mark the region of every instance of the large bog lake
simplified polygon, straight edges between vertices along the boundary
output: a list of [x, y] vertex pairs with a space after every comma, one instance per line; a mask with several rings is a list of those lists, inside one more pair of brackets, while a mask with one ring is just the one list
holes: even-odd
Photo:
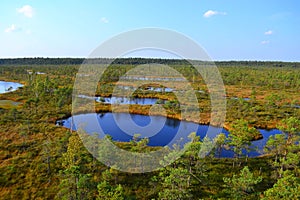
[[[171, 145], [178, 142], [183, 143], [189, 141], [187, 137], [191, 132], [195, 132], [202, 139], [204, 138], [209, 130], [208, 136], [212, 138], [221, 132], [228, 136], [229, 132], [223, 128], [208, 126], [210, 125], [200, 125], [196, 123], [167, 118], [160, 116], [149, 116], [136, 114], [120, 113], [89, 113], [87, 114], [81, 114], [62, 120], [57, 121], [57, 124], [70, 129], [72, 123], [74, 131], [81, 128], [89, 134], [98, 133], [102, 137], [106, 134], [111, 135], [114, 141], [128, 142], [132, 139], [134, 134], [140, 134], [142, 138], [146, 137], [149, 138], [149, 146], [173, 146]], [[263, 148], [268, 140], [269, 136], [281, 133], [278, 129], [267, 130], [263, 129], [259, 129], [264, 138], [253, 142], [252, 143], [253, 150], [247, 154], [251, 157], [259, 156], [264, 153]], [[232, 151], [223, 149], [221, 153], [221, 157], [233, 157], [234, 155]]]

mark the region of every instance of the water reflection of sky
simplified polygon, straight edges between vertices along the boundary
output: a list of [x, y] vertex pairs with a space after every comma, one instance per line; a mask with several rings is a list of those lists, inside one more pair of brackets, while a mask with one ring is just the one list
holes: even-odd
[[136, 98], [118, 97], [98, 97], [97, 96], [96, 101], [99, 102], [110, 104], [129, 104], [148, 105], [154, 105], [158, 99], [156, 98]]
[[[88, 114], [83, 114], [74, 116], [73, 121], [88, 133], [100, 133], [99, 126], [100, 125], [103, 131], [101, 135], [108, 134], [112, 136], [113, 140], [118, 141], [122, 141], [129, 142], [134, 134], [140, 134], [141, 138], [148, 137], [150, 146], [172, 146], [172, 144], [177, 143], [183, 144], [189, 141], [188, 136], [191, 132], [196, 132], [198, 136], [202, 139], [206, 136], [208, 130], [209, 130], [208, 137], [213, 138], [222, 131], [227, 137], [229, 133], [227, 130], [206, 125], [199, 125], [195, 123], [166, 118], [161, 116], [150, 116], [122, 113], [92, 113]], [[268, 140], [269, 136], [280, 133], [280, 131], [276, 129], [269, 130], [259, 129], [263, 136], [263, 139], [251, 143], [254, 150], [248, 153], [249, 157], [257, 156], [263, 153], [263, 148]], [[233, 157], [233, 151], [223, 149], [221, 153], [221, 157]], [[64, 127], [71, 128], [70, 118], [62, 121]], [[126, 132], [122, 129], [119, 127], [126, 127]], [[76, 126], [74, 124], [72, 129], [76, 130]], [[136, 124], [132, 126], [131, 120]], [[158, 125], [165, 121], [161, 127]], [[126, 134], [127, 130], [131, 134]]]
[[18, 89], [19, 87], [23, 87], [23, 85], [19, 83], [12, 82], [0, 81], [0, 93], [4, 93], [14, 91]]

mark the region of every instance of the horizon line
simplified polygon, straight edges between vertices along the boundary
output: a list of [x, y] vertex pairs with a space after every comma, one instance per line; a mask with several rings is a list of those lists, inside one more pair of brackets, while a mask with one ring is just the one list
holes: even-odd
[[70, 56], [60, 57], [61, 56], [53, 57], [48, 57], [40, 56], [30, 57], [24, 56], [26, 57], [0, 57], [0, 60], [7, 59], [151, 59], [156, 60], [154, 59], [171, 60], [189, 60], [207, 62], [280, 62], [295, 63], [299, 63], [300, 61], [284, 60], [265, 60], [245, 59], [239, 59], [241, 60], [235, 59], [230, 59], [210, 60], [202, 60], [194, 59], [172, 58], [152, 57], [125, 57], [121, 58], [103, 57], [95, 57], [91, 58], [81, 57], [74, 57]]

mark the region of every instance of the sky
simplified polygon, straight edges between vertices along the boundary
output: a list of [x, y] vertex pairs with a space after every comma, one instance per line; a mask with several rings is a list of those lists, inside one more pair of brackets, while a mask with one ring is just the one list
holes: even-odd
[[54, 0], [50, 1], [34, 0], [1, 0], [0, 5], [0, 58], [33, 57], [88, 57], [92, 51], [101, 44], [114, 36], [127, 31], [148, 27], [167, 29], [176, 31], [190, 38], [202, 47], [213, 60], [251, 60], [274, 61], [300, 61], [300, 0], [190, 0], [186, 1], [178, 0], [99, 0], [95, 1], [89, 0]]

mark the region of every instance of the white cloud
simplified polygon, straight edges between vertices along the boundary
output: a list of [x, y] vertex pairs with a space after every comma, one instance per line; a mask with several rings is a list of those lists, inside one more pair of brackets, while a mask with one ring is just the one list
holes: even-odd
[[271, 30], [267, 31], [263, 34], [268, 35], [272, 35], [273, 33], [273, 31]]
[[17, 9], [17, 10], [18, 13], [25, 14], [23, 15], [29, 18], [32, 18], [33, 16], [33, 8], [29, 5], [25, 5], [22, 7]]
[[109, 21], [106, 17], [102, 17], [101, 20], [101, 22], [105, 23], [109, 23]]
[[6, 33], [15, 32], [20, 30], [22, 29], [18, 27], [14, 24], [11, 25], [7, 28], [5, 30]]
[[269, 41], [262, 41], [261, 44], [264, 45], [269, 44], [271, 42]]
[[210, 10], [206, 11], [203, 15], [203, 17], [207, 18], [211, 17], [215, 15], [226, 15], [227, 13], [226, 12], [222, 12]]

